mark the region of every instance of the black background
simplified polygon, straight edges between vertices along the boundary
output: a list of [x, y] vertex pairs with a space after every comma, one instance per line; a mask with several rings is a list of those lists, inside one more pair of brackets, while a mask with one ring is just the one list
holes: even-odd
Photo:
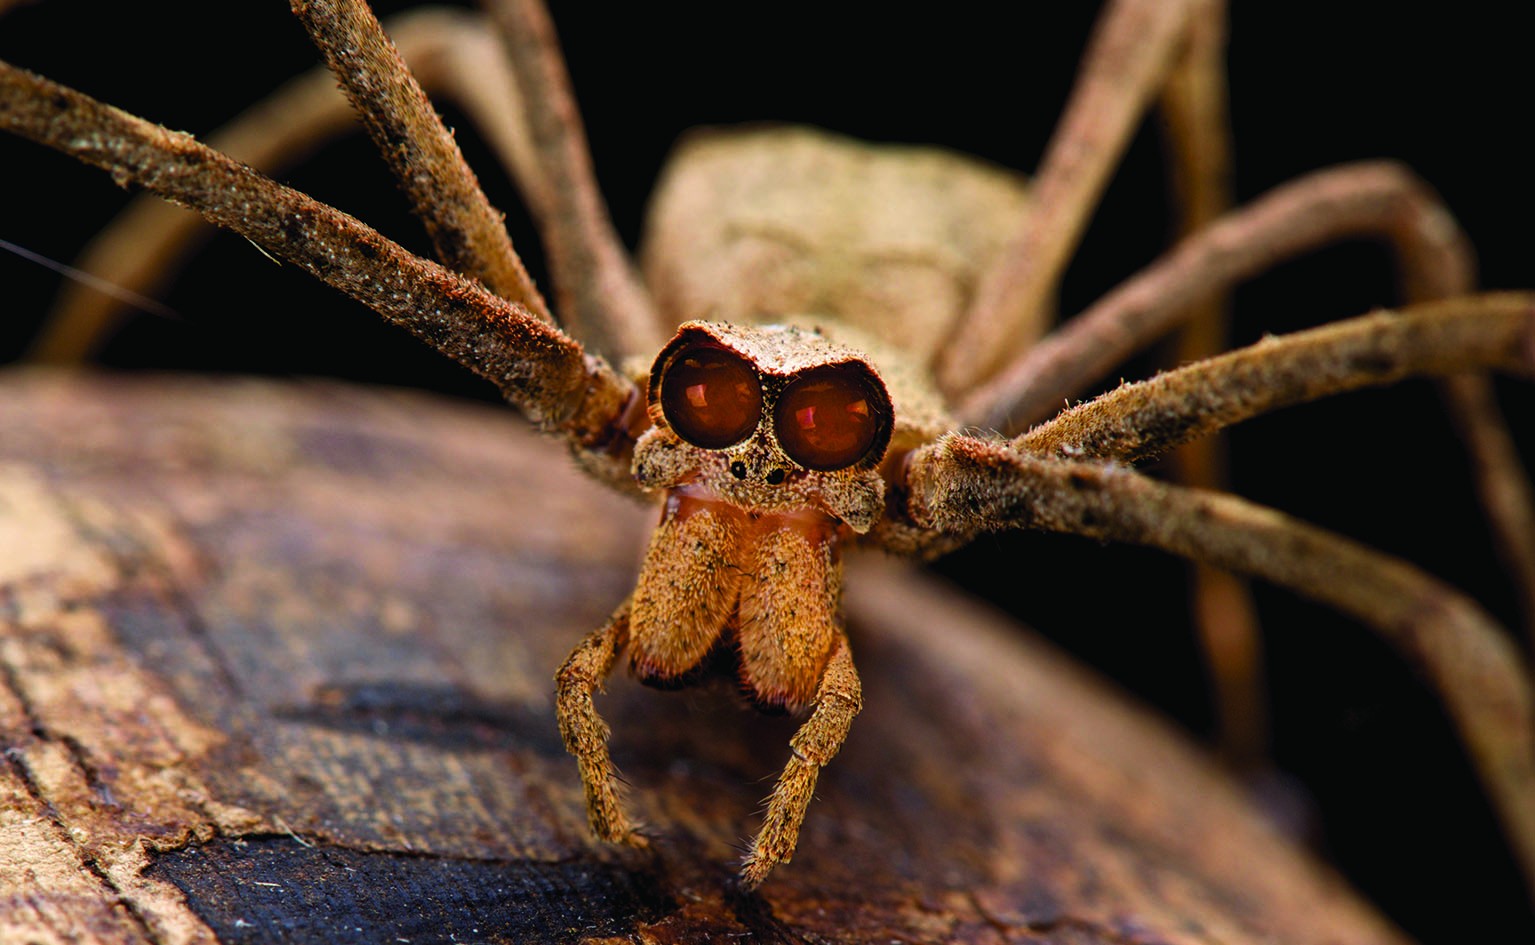
[[[688, 126], [755, 120], [805, 121], [872, 139], [940, 143], [1022, 169], [1034, 167], [1064, 97], [1093, 14], [1089, 4], [1043, 4], [1023, 26], [1000, 25], [958, 5], [896, 19], [774, 4], [726, 14], [708, 9], [556, 11], [603, 186], [626, 241], [636, 241], [645, 199], [673, 139]], [[1535, 286], [1529, 218], [1535, 202], [1528, 144], [1531, 87], [1526, 33], [1491, 3], [1436, 4], [1415, 12], [1393, 2], [1242, 4], [1232, 24], [1231, 63], [1238, 197], [1245, 200], [1307, 171], [1358, 158], [1401, 158], [1436, 186], [1476, 243], [1487, 287]], [[1269, 633], [1275, 762], [1315, 801], [1324, 852], [1396, 921], [1429, 942], [1500, 924], [1510, 941], [1535, 938], [1516, 872], [1437, 703], [1392, 654], [1352, 623], [1282, 592], [1258, 589]], [[1514, 622], [1512, 597], [1489, 552], [1456, 443], [1428, 384], [1412, 383], [1256, 420], [1233, 433], [1235, 491], [1405, 557], [1469, 592], [1506, 623]], [[95, 3], [52, 0], [0, 19], [0, 55], [169, 126], [204, 134], [313, 61], [312, 50], [281, 4]], [[216, 235], [165, 299], [183, 320], [135, 319], [102, 357], [113, 366], [335, 375], [487, 396], [473, 380], [291, 267], [276, 267], [237, 236]], [[1053, 536], [986, 538], [940, 565], [1201, 734], [1212, 727], [1198, 656], [1189, 633], [1181, 567], [1160, 554]], [[0, 237], [65, 262], [126, 200], [105, 176], [23, 143], [0, 139]], [[1392, 303], [1394, 286], [1383, 251], [1351, 244], [1284, 267], [1239, 293], [1234, 334], [1243, 343]], [[1139, 135], [1066, 281], [1062, 311], [1073, 312], [1157, 254], [1168, 234], [1159, 137], [1150, 129]], [[425, 242], [365, 141], [346, 140], [285, 178], [419, 250]], [[16, 358], [57, 286], [57, 275], [0, 253], [0, 359]], [[462, 119], [448, 115], [537, 274], [543, 272], [516, 198]], [[1528, 463], [1535, 463], [1535, 399], [1526, 385], [1499, 384]], [[1150, 362], [1125, 367], [1126, 378], [1151, 370]]]

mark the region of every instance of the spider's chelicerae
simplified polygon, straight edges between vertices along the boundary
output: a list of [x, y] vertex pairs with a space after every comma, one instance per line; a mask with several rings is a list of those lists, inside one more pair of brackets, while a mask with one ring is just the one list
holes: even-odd
[[[616, 651], [652, 680], [669, 685], [722, 658], [754, 701], [810, 718], [745, 869], [752, 884], [790, 854], [819, 763], [829, 760], [857, 709], [857, 682], [835, 618], [836, 558], [842, 547], [873, 542], [904, 551], [940, 551], [995, 528], [1026, 524], [1147, 543], [1257, 573], [1399, 631], [1408, 617], [1389, 608], [1425, 586], [1416, 574], [1370, 592], [1384, 565], [1290, 531], [1259, 534], [1267, 519], [1153, 486], [1112, 463], [1148, 458], [1195, 432], [1204, 415], [1217, 427], [1254, 408], [1224, 406], [1289, 384], [1284, 401], [1320, 396], [1411, 363], [1406, 374], [1515, 365], [1518, 338], [1528, 338], [1528, 303], [1477, 302], [1359, 325], [1366, 342], [1398, 345], [1401, 325], [1465, 326], [1400, 349], [1300, 349], [1303, 366], [1274, 367], [1293, 349], [1270, 345], [1258, 370], [1226, 394], [1158, 393], [1146, 412], [1109, 408], [1083, 430], [1058, 420], [1007, 448], [991, 435], [938, 439], [948, 430], [1023, 432], [1158, 334], [1148, 329], [1098, 366], [1067, 358], [1059, 384], [1039, 382], [1039, 360], [1011, 370], [1033, 328], [990, 330], [1015, 312], [1082, 311], [1094, 300], [1055, 302], [1057, 269], [1038, 260], [1065, 259], [1076, 240], [1011, 249], [1022, 221], [1051, 215], [1050, 234], [1070, 234], [1070, 209], [1095, 203], [1064, 186], [1058, 210], [1025, 209], [1016, 183], [948, 156], [866, 152], [821, 134], [746, 132], [695, 141], [688, 171], [671, 171], [652, 236], [651, 301], [584, 256], [581, 227], [550, 238], [571, 270], [552, 266], [549, 309], [614, 367], [608, 371], [552, 346], [545, 328], [468, 352], [451, 339], [442, 346], [474, 369], [507, 377], [510, 397], [583, 450], [593, 472], [623, 487], [633, 454], [643, 485], [668, 499], [658, 541], [632, 604], [574, 654], [560, 685], [565, 732], [587, 778], [593, 825], [609, 839], [635, 839], [605, 784], [607, 765], [589, 696]], [[1395, 170], [1368, 167], [1300, 181], [1264, 206], [1277, 222], [1262, 232], [1250, 215], [1224, 238], [1283, 257], [1339, 235], [1307, 235], [1295, 249], [1274, 249], [1309, 224], [1355, 216], [1343, 234], [1404, 232], [1411, 290], [1426, 298], [1473, 288], [1453, 258], [1458, 249], [1434, 198]], [[742, 69], [734, 38], [712, 37], [708, 49], [725, 60], [647, 55], [630, 66], [575, 61], [578, 81], [676, 68], [679, 84], [714, 85], [725, 68]], [[964, 122], [1005, 126], [1020, 140], [1049, 125], [1065, 87], [1042, 95], [1039, 121], [1018, 117], [1030, 82], [993, 76], [969, 81], [988, 90]], [[858, 72], [866, 100], [904, 102], [931, 91], [943, 64], [909, 52], [900, 70]], [[1155, 23], [1126, 29], [1134, 41], [1107, 59], [1116, 70], [1188, 48], [1179, 15], [1142, 6]], [[1529, 744], [1486, 765], [1514, 773], [1489, 787], [1528, 848]], [[51, 125], [58, 111], [25, 112], [6, 99], [6, 120], [64, 147], [80, 147], [80, 126]], [[1341, 304], [1332, 286], [1289, 297], [1290, 304], [1342, 317], [1387, 300], [1383, 294]], [[1118, 240], [1125, 275], [1153, 255], [1157, 227], [1140, 227], [1144, 250], [1127, 249], [1110, 222], [1089, 233], [1089, 251]], [[923, 136], [861, 114], [844, 127], [871, 137], [939, 138], [974, 151], [974, 142], [945, 132]], [[718, 325], [792, 319], [806, 328], [812, 354], [788, 348], [783, 335]], [[779, 75], [812, 68], [767, 42], [779, 58], [743, 66], [776, 95]], [[274, 254], [305, 265], [291, 226], [251, 237]], [[525, 283], [507, 270], [473, 272], [503, 294], [535, 302]], [[666, 342], [650, 376], [649, 431], [631, 386]], [[1191, 251], [1180, 259], [1196, 285], [1209, 285], [1211, 261]], [[859, 186], [890, 187], [859, 207], [836, 203]], [[1269, 68], [1283, 89], [1307, 70], [1292, 60]], [[1009, 291], [996, 273], [1030, 273], [1044, 265], [1040, 280]], [[1032, 144], [992, 155], [1011, 165], [1034, 165]], [[625, 146], [589, 117], [600, 163], [606, 146]], [[64, 102], [46, 90], [8, 82], [31, 102]], [[541, 174], [572, 166], [556, 139]], [[1349, 154], [1346, 149], [1295, 159], [1307, 169]], [[832, 42], [805, 57], [845, 67]], [[1263, 315], [1245, 317], [1250, 335], [1281, 327]], [[708, 321], [666, 343], [673, 326], [687, 318]], [[106, 83], [91, 94], [165, 117], [117, 97]], [[619, 172], [652, 176], [654, 165], [632, 161]], [[551, 202], [539, 211], [560, 220], [576, 214]], [[1130, 432], [1110, 442], [1099, 434], [1119, 423]], [[1239, 167], [1272, 158], [1239, 150]], [[636, 110], [669, 97], [651, 88]], [[778, 117], [777, 105], [747, 111], [753, 117]], [[1115, 166], [1113, 146], [1088, 148]], [[1163, 282], [1147, 295], [1165, 299], [1175, 290]], [[1243, 195], [1289, 176], [1276, 171]], [[536, 348], [537, 366], [523, 369], [523, 354]], [[1167, 525], [1202, 521], [1186, 534]], [[838, 313], [856, 324], [839, 334]], [[864, 354], [903, 345], [883, 359]], [[551, 189], [532, 187], [536, 205]]]

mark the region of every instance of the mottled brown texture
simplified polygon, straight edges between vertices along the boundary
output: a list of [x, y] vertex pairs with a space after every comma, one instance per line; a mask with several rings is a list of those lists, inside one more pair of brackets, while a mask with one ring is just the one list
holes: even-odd
[[[750, 578], [743, 586], [737, 612], [741, 684], [764, 706], [799, 712], [820, 705], [826, 676], [838, 659], [842, 579], [841, 550], [828, 526], [805, 529], [792, 525], [765, 530], [751, 544], [741, 562]], [[853, 672], [850, 665], [841, 674]]]
[[604, 699], [637, 814], [656, 840], [647, 854], [589, 841], [580, 787], [553, 725], [548, 679], [566, 649], [625, 597], [647, 515], [559, 465], [505, 412], [338, 387], [174, 380], [109, 381], [15, 372], [0, 380], [0, 534], [32, 538], [0, 541], [0, 710], [6, 746], [0, 844], [0, 939], [93, 942], [385, 942], [448, 937], [521, 942], [906, 941], [1093, 943], [1398, 942], [1401, 937], [1250, 810], [1209, 761], [1031, 637], [919, 574], [861, 559], [849, 587], [850, 630], [863, 675], [863, 711], [836, 763], [822, 771], [795, 863], [748, 896], [732, 892], [731, 853], [793, 726], [736, 710], [728, 691], [663, 697], [618, 678]]
[[635, 828], [625, 813], [619, 797], [618, 774], [612, 763], [608, 743], [611, 729], [597, 713], [593, 697], [605, 688], [619, 653], [627, 644], [631, 604], [626, 600], [609, 620], [588, 635], [567, 657], [556, 674], [556, 710], [561, 736], [567, 751], [576, 759], [584, 796], [587, 821], [596, 837], [607, 842], [626, 842], [639, 848], [649, 843]]
[[717, 504], [711, 508], [679, 515], [669, 507], [652, 534], [638, 580], [631, 615], [638, 631], [629, 634], [631, 668], [639, 677], [662, 685], [679, 683], [690, 672], [695, 672], [719, 640], [726, 623], [733, 617], [744, 576], [738, 562], [744, 551], [740, 516], [723, 515]]
[[[857, 679], [841, 626], [842, 544], [854, 531], [864, 531], [884, 510], [879, 472], [862, 466], [826, 472], [802, 468], [784, 453], [773, 431], [773, 401], [786, 377], [829, 362], [844, 366], [857, 355], [808, 331], [694, 322], [686, 325], [658, 357], [651, 383], [651, 413], [657, 426], [643, 436], [635, 452], [635, 477], [664, 495], [662, 517], [652, 534], [630, 606], [576, 648], [557, 677], [565, 743], [578, 758], [594, 832], [611, 840], [633, 835], [618, 798], [603, 724], [590, 699], [612, 668], [615, 653], [627, 646], [630, 668], [639, 680], [668, 689], [696, 683], [718, 672], [734, 678], [742, 693], [761, 709], [810, 716], [791, 742], [793, 753], [768, 803], [768, 814], [743, 864], [742, 881], [751, 888], [792, 857], [820, 767], [837, 752], [857, 711]], [[683, 441], [669, 428], [661, 391], [672, 354], [700, 341], [731, 347], [763, 397], [751, 435], [723, 450], [705, 449]], [[876, 406], [889, 436], [889, 399]], [[868, 465], [876, 465], [886, 446], [882, 440]]]
[[[992, 378], [966, 395], [956, 412], [968, 422], [1012, 433], [1044, 419], [1134, 352], [1179, 325], [1198, 324], [1197, 332], [1180, 334], [1180, 361], [1209, 357], [1219, 336], [1199, 314], [1218, 294], [1284, 260], [1344, 239], [1364, 237], [1380, 241], [1392, 252], [1403, 298], [1410, 303], [1466, 294], [1475, 288], [1475, 263], [1467, 237], [1434, 191], [1408, 170], [1391, 162], [1368, 162], [1318, 172], [1285, 185], [1187, 237], [1172, 250], [1035, 345], [1023, 351]], [[1468, 375], [1441, 380], [1441, 390], [1477, 472], [1476, 484], [1493, 535], [1517, 587], [1527, 636], [1535, 641], [1535, 507], [1520, 459], [1486, 378]], [[1207, 452], [1192, 459], [1193, 485], [1219, 487], [1218, 460]], [[1248, 620], [1235, 588], [1217, 586], [1209, 593], [1226, 601], [1227, 619]], [[1233, 645], [1250, 650], [1250, 642]]]

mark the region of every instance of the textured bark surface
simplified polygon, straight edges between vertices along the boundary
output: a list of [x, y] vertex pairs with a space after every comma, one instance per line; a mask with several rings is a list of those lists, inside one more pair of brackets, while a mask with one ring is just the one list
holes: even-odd
[[536, 441], [508, 412], [348, 387], [160, 379], [127, 381], [12, 373], [0, 379], [0, 931], [3, 942], [702, 942], [1398, 942], [1397, 935], [1333, 877], [1264, 826], [1201, 755], [1022, 632], [896, 565], [857, 559], [848, 569], [849, 626], [867, 700], [844, 751], [824, 773], [796, 859], [750, 896], [730, 891], [739, 850], [794, 725], [740, 709], [731, 691], [649, 692], [620, 677], [599, 704], [614, 726], [614, 756], [632, 785], [629, 802], [656, 839], [648, 854], [604, 847], [588, 839], [576, 770], [555, 730], [550, 675], [568, 650], [629, 592], [649, 512], [579, 479], [557, 445]]

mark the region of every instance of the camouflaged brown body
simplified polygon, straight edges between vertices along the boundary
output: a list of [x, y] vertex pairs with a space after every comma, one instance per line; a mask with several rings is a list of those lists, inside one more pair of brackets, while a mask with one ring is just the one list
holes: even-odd
[[[741, 325], [785, 325], [816, 334], [829, 345], [855, 350], [876, 368], [894, 406], [893, 427], [881, 481], [896, 475], [899, 457], [958, 426], [932, 381], [929, 361], [971, 300], [981, 274], [996, 260], [1029, 205], [1022, 175], [941, 148], [869, 144], [815, 129], [794, 127], [757, 127], [743, 130], [715, 129], [691, 133], [671, 158], [648, 216], [641, 261], [658, 310], [673, 318], [733, 323], [730, 346], [736, 346]], [[951, 549], [956, 542], [886, 513], [883, 507], [866, 523], [855, 519], [849, 541], [929, 557]], [[653, 463], [681, 466], [684, 460], [636, 452], [636, 471], [644, 481]], [[801, 358], [772, 344], [748, 342], [753, 353], [781, 357], [789, 367]], [[760, 504], [775, 500], [761, 494], [741, 497]]]
[[[698, 339], [729, 349], [757, 366], [764, 399], [758, 430], [723, 450], [688, 444], [669, 427], [659, 396], [659, 375], [649, 378], [649, 429], [635, 445], [633, 471], [641, 487], [667, 492], [661, 520], [653, 536], [626, 619], [594, 634], [563, 669], [584, 679], [562, 688], [568, 743], [582, 760], [592, 818], [600, 836], [634, 841], [607, 772], [605, 737], [590, 700], [591, 680], [605, 674], [609, 655], [626, 643], [635, 674], [653, 684], [681, 684], [729, 659], [744, 692], [760, 707], [808, 713], [742, 869], [748, 887], [790, 858], [821, 767], [835, 755], [861, 705], [860, 686], [840, 617], [842, 545], [872, 543], [900, 554], [938, 554], [955, 542], [890, 512], [886, 483], [900, 476], [906, 454], [956, 426], [931, 379], [929, 360], [971, 302], [977, 281], [1003, 248], [1026, 208], [1021, 177], [939, 149], [865, 145], [812, 129], [782, 128], [697, 133], [673, 156], [648, 220], [643, 269], [660, 312], [685, 323], [655, 361], [658, 375], [671, 353]], [[789, 459], [773, 428], [773, 400], [791, 379], [813, 368], [850, 361], [865, 363], [876, 375], [892, 408], [878, 447], [846, 469], [809, 470]]]
[[[681, 685], [711, 665], [711, 655], [727, 659], [746, 694], [760, 707], [798, 712], [809, 708], [834, 646], [840, 641], [840, 543], [847, 535], [867, 531], [884, 511], [883, 479], [877, 466], [885, 450], [877, 448], [850, 468], [826, 471], [806, 469], [787, 455], [774, 430], [772, 405], [785, 383], [813, 368], [866, 360], [860, 352], [819, 332], [789, 325], [755, 326], [689, 321], [656, 359], [659, 369], [677, 349], [702, 341], [726, 347], [756, 365], [765, 397], [757, 428], [740, 442], [722, 449], [701, 448], [682, 440], [670, 427], [658, 395], [659, 373], [651, 378], [649, 412], [653, 426], [636, 445], [634, 472], [643, 487], [666, 490], [667, 499], [642, 567], [630, 614], [630, 662], [639, 679], [657, 685]], [[887, 416], [880, 444], [889, 440], [889, 402], [877, 406]]]
[[[633, 472], [641, 487], [667, 494], [628, 613], [627, 643], [631, 669], [646, 683], [682, 686], [707, 669], [729, 665], [746, 695], [760, 706], [798, 712], [813, 708], [835, 653], [844, 653], [845, 675], [856, 683], [840, 623], [841, 549], [848, 542], [871, 542], [904, 553], [936, 553], [950, 546], [944, 537], [888, 515], [885, 485], [905, 454], [955, 426], [925, 363], [947, 327], [967, 307], [977, 278], [1000, 250], [1026, 204], [1020, 177], [961, 156], [929, 148], [872, 147], [809, 129], [781, 128], [696, 134], [674, 158], [650, 216], [646, 242], [647, 279], [663, 312], [688, 320], [657, 357], [647, 410], [652, 426], [635, 445]], [[772, 420], [772, 401], [787, 382], [813, 368], [854, 361], [871, 365], [891, 402], [886, 444], [845, 470], [815, 471], [794, 463], [778, 441]], [[755, 432], [723, 450], [689, 445], [670, 428], [658, 394], [659, 373], [672, 353], [700, 340], [727, 348], [757, 366], [764, 394], [762, 418]]]

